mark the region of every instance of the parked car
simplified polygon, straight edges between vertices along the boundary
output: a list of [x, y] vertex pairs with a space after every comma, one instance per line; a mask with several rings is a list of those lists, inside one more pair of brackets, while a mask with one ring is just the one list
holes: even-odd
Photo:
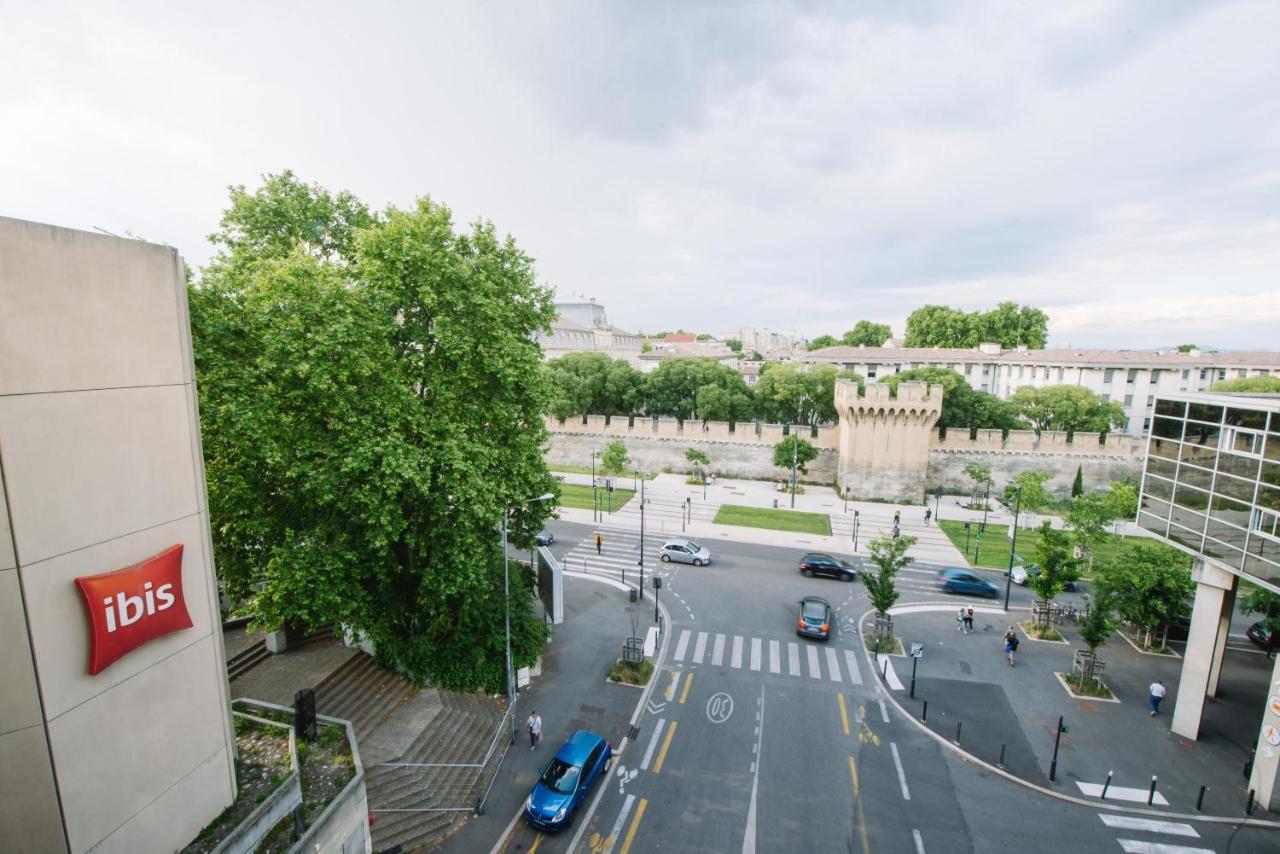
[[799, 572], [806, 577], [827, 576], [839, 579], [846, 582], [852, 582], [858, 575], [859, 569], [848, 561], [823, 553], [807, 553], [799, 560]]
[[659, 555], [662, 561], [667, 562], [673, 561], [692, 564], [697, 567], [712, 563], [712, 556], [709, 550], [694, 541], [686, 539], [673, 539], [665, 542], [659, 549]]
[[820, 597], [814, 596], [805, 596], [799, 603], [799, 614], [796, 631], [798, 635], [824, 640], [829, 640], [831, 607], [828, 601]]
[[959, 568], [945, 568], [939, 572], [936, 583], [943, 592], [983, 596], [994, 598], [998, 595], [999, 591], [995, 585], [981, 578], [971, 570]]
[[535, 828], [546, 831], [559, 830], [570, 825], [575, 810], [585, 799], [595, 781], [606, 776], [613, 756], [611, 744], [601, 736], [587, 730], [576, 730], [557, 752], [549, 764], [539, 770], [539, 777], [525, 803], [524, 812], [526, 821]]
[[1257, 621], [1248, 626], [1246, 633], [1250, 640], [1265, 649], [1280, 649], [1280, 637], [1269, 628], [1266, 621]]
[[555, 542], [554, 534], [548, 530], [543, 530], [535, 535], [535, 541], [537, 546], [548, 546]]
[[[1011, 579], [1013, 583], [1024, 586], [1028, 583], [1029, 579], [1038, 575], [1041, 571], [1039, 566], [1034, 564], [1018, 564], [1013, 567]], [[1083, 582], [1075, 581], [1068, 581], [1063, 586], [1063, 590], [1067, 592], [1075, 592], [1078, 588], [1083, 586]]]

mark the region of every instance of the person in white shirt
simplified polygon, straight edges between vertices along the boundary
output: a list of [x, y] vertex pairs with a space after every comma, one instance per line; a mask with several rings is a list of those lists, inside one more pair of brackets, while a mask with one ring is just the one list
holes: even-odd
[[534, 750], [541, 738], [542, 722], [540, 717], [535, 710], [531, 714], [527, 722], [530, 740], [530, 751]]
[[1166, 693], [1166, 689], [1161, 681], [1157, 680], [1150, 685], [1149, 694], [1150, 715], [1154, 717], [1158, 715], [1160, 703], [1164, 698]]

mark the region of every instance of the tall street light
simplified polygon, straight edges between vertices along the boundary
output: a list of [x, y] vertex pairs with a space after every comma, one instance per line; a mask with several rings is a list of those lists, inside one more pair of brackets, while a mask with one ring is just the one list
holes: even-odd
[[1020, 511], [1020, 505], [1021, 485], [1016, 485], [1015, 503], [1009, 562], [1006, 583], [1006, 588], [1004, 609], [1007, 613], [1009, 607], [1012, 573], [1016, 547], [1017, 527], [1018, 519]]
[[510, 743], [514, 744], [516, 736], [516, 706], [514, 673], [512, 665], [510, 623], [508, 539], [508, 524], [511, 510], [516, 507], [554, 499], [554, 494], [549, 492], [541, 496], [504, 507], [502, 522], [502, 545], [504, 576], [504, 623], [505, 645], [505, 662], [508, 702], [508, 707], [511, 715], [510, 736]]
[[[790, 508], [795, 509], [795, 502], [797, 483], [797, 465], [799, 437], [797, 430], [793, 428], [799, 425], [793, 425], [792, 436], [793, 456], [791, 492]], [[796, 417], [797, 423], [800, 418], [800, 411], [802, 403], [808, 402], [807, 397], [803, 397], [797, 402]]]
[[596, 459], [600, 452], [597, 450], [592, 450], [592, 476], [593, 498], [593, 522], [598, 521], [597, 517], [598, 507], [598, 501], [596, 483], [596, 471], [595, 467]]

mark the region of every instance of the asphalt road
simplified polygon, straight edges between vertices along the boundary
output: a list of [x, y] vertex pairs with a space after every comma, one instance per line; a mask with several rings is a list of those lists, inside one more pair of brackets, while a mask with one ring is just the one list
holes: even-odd
[[[1275, 833], [1206, 823], [1151, 822], [1065, 803], [1004, 780], [961, 759], [882, 704], [855, 623], [870, 606], [861, 583], [803, 578], [796, 569], [801, 550], [722, 541], [710, 544], [716, 561], [708, 568], [655, 563], [656, 540], [646, 542], [646, 572], [660, 571], [671, 618], [669, 650], [650, 704], [639, 723], [639, 734], [615, 763], [595, 810], [578, 815], [573, 828], [554, 836], [527, 832], [505, 850], [564, 852], [576, 838], [581, 852], [742, 852], [804, 851], [895, 852], [1083, 851], [1173, 854], [1276, 851], [1280, 840]], [[808, 594], [824, 595], [838, 612], [830, 642], [801, 639], [793, 631], [797, 600]], [[989, 601], [940, 596], [929, 583], [936, 569], [912, 567], [899, 576], [900, 604], [922, 601], [991, 605]], [[555, 553], [592, 557], [592, 526], [554, 522]], [[639, 555], [638, 542], [611, 531], [609, 549]], [[1031, 593], [1014, 586], [1011, 605], [1028, 606]]]

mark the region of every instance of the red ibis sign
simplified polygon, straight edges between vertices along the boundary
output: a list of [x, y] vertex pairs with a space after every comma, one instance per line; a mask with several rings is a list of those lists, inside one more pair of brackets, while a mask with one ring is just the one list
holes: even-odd
[[139, 563], [115, 571], [75, 579], [85, 605], [91, 629], [88, 673], [98, 674], [126, 654], [152, 640], [193, 625], [184, 601], [182, 585], [182, 568], [183, 544], [177, 544]]

